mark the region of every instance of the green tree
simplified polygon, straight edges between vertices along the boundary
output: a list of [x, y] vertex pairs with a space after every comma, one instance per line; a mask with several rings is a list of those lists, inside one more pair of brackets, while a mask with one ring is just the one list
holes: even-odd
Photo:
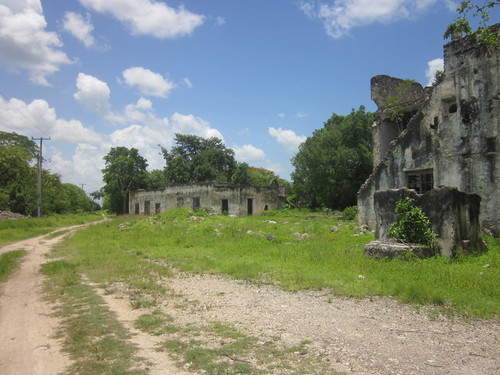
[[[490, 20], [490, 16], [489, 13], [491, 9], [497, 5], [500, 5], [500, 1], [483, 1], [481, 6], [470, 0], [466, 0], [461, 2], [460, 6], [457, 8], [458, 16], [455, 21], [448, 26], [444, 34], [445, 39], [451, 36], [455, 33], [476, 34], [480, 42], [487, 44], [496, 45], [498, 42], [497, 34], [490, 31], [487, 27]], [[470, 24], [469, 19], [471, 15], [474, 18], [479, 17], [479, 27], [474, 31]]]
[[36, 171], [33, 166], [36, 160], [38, 149], [36, 143], [24, 136], [13, 133], [9, 133], [0, 131], [0, 210], [8, 210], [28, 215], [32, 214], [36, 204], [35, 199]]
[[169, 151], [162, 147], [161, 149], [166, 162], [165, 175], [168, 183], [190, 183], [214, 181], [225, 182], [229, 182], [236, 168], [237, 163], [234, 157], [234, 151], [225, 147], [224, 143], [218, 138], [214, 137], [206, 139], [195, 135], [189, 135], [175, 134], [175, 141], [176, 145]]
[[250, 168], [251, 168], [248, 163], [242, 162], [244, 163], [238, 163], [233, 174], [231, 178], [231, 183], [239, 185], [252, 185], [252, 180], [250, 174]]
[[111, 211], [120, 214], [128, 213], [128, 198], [130, 191], [136, 190], [145, 187], [147, 175], [146, 171], [147, 163], [146, 159], [140, 155], [137, 149], [133, 148], [129, 149], [125, 147], [113, 147], [104, 157], [105, 167], [102, 171], [105, 184], [103, 188], [105, 208]]
[[395, 212], [398, 218], [398, 222], [390, 224], [388, 235], [404, 242], [420, 244], [425, 246], [432, 247], [434, 244], [436, 235], [432, 230], [430, 221], [420, 206], [416, 206], [414, 199], [407, 196], [396, 203]]
[[86, 194], [84, 190], [77, 186], [73, 184], [67, 183], [61, 183], [61, 189], [67, 198], [67, 200], [69, 203], [69, 207], [66, 207], [64, 212], [69, 213], [90, 212], [94, 210], [94, 203]]
[[371, 128], [374, 118], [373, 114], [366, 112], [364, 107], [360, 106], [357, 111], [353, 110], [349, 115], [345, 116], [334, 114], [324, 124], [323, 128], [317, 130], [299, 147], [299, 151], [292, 160], [295, 170], [292, 174], [293, 186], [298, 202], [313, 208], [326, 207], [336, 209], [342, 209], [356, 204], [356, 195], [358, 190], [372, 171], [372, 141]]
[[156, 169], [155, 170], [149, 171], [146, 172], [146, 184], [145, 189], [152, 190], [157, 190], [164, 189], [167, 184], [167, 182], [166, 177], [164, 171]]
[[[36, 191], [37, 171], [35, 166], [38, 153], [38, 147], [36, 143], [24, 136], [14, 133], [0, 132], [0, 209], [30, 215], [34, 215], [36, 208]], [[84, 211], [92, 211], [93, 203], [80, 188], [74, 185], [61, 182], [61, 177], [44, 169], [42, 173], [42, 210], [45, 214], [60, 213], [74, 213]]]

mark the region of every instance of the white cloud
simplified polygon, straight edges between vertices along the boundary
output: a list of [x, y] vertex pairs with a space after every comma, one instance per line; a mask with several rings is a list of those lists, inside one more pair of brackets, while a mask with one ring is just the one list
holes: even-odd
[[217, 17], [216, 20], [217, 25], [224, 25], [226, 22], [225, 18], [223, 17]]
[[287, 113], [281, 112], [276, 115], [280, 118], [286, 118], [287, 115], [285, 114]]
[[[168, 149], [172, 147], [174, 137], [176, 133], [197, 135], [206, 138], [215, 137], [223, 139], [222, 134], [216, 129], [210, 127], [209, 123], [200, 118], [193, 115], [186, 115], [175, 113], [171, 117], [159, 118], [155, 117], [150, 113], [142, 115], [141, 124], [135, 123], [111, 133], [109, 137], [109, 147], [122, 146], [130, 148], [133, 147], [138, 149], [141, 155], [145, 157], [148, 161], [150, 168], [164, 168], [164, 160], [160, 153], [159, 145]], [[132, 113], [126, 111], [126, 116]]]
[[153, 111], [152, 102], [146, 99], [141, 97], [137, 102], [132, 104], [126, 105], [123, 115], [118, 115], [114, 114], [110, 117], [106, 119], [111, 122], [124, 123], [144, 123], [158, 121], [150, 111]]
[[181, 6], [177, 9], [170, 8], [166, 3], [153, 0], [80, 0], [80, 3], [89, 9], [97, 12], [110, 14], [118, 20], [127, 24], [130, 26], [133, 34], [144, 35], [150, 35], [159, 38], [175, 38], [191, 34], [193, 30], [200, 26], [205, 20], [205, 16], [192, 13], [186, 10]]
[[138, 100], [136, 106], [138, 109], [147, 110], [151, 110], [152, 108], [152, 102], [149, 100], [142, 97], [139, 99]]
[[166, 80], [162, 75], [151, 71], [142, 67], [132, 67], [123, 71], [123, 77], [126, 85], [133, 87], [137, 87], [142, 94], [160, 97], [167, 97], [171, 90], [175, 88], [175, 84]]
[[101, 170], [104, 168], [103, 156], [110, 150], [104, 148], [100, 145], [96, 145], [85, 143], [78, 144], [74, 150], [74, 153], [67, 158], [62, 151], [51, 143], [47, 143], [47, 158], [50, 162], [44, 164], [51, 172], [61, 174], [63, 182], [67, 182], [72, 183], [78, 186], [84, 182], [84, 190], [88, 193], [98, 190], [103, 186]]
[[277, 142], [284, 146], [284, 147], [288, 152], [292, 153], [296, 152], [301, 143], [302, 143], [308, 138], [305, 136], [298, 136], [295, 132], [291, 130], [287, 130], [280, 128], [277, 129], [269, 126], [268, 131], [270, 135], [276, 138]]
[[333, 38], [340, 38], [346, 35], [353, 28], [362, 26], [378, 22], [392, 22], [404, 19], [408, 19], [420, 12], [425, 11], [440, 1], [450, 7], [450, 0], [352, 0], [348, 1], [342, 0], [333, 0], [326, 2], [322, 0], [318, 1], [312, 0], [305, 0], [300, 3], [299, 7], [308, 17], [320, 19], [323, 23], [326, 33]]
[[82, 15], [72, 12], [67, 12], [64, 17], [63, 24], [63, 28], [70, 33], [84, 44], [87, 48], [93, 46], [95, 42], [94, 38], [91, 34], [94, 28], [91, 22], [89, 13], [85, 20]]
[[49, 86], [47, 76], [57, 72], [61, 65], [73, 63], [61, 49], [63, 44], [56, 33], [46, 31], [47, 24], [42, 9], [40, 0], [4, 0], [0, 6], [0, 59], [8, 68], [14, 70], [23, 69], [29, 72], [31, 81], [39, 85]]
[[[140, 154], [147, 159], [150, 169], [160, 169], [164, 167], [164, 160], [160, 152], [159, 144], [167, 148], [172, 148], [175, 133], [198, 135], [205, 138], [217, 137], [223, 140], [222, 134], [203, 119], [190, 114], [175, 113], [171, 116], [162, 118], [155, 116], [151, 101], [141, 97], [137, 102], [126, 106], [122, 115], [115, 115], [109, 111], [106, 115], [114, 115], [122, 123], [128, 124], [108, 134], [97, 133], [76, 119], [66, 120], [58, 117], [55, 109], [44, 100], [38, 99], [28, 104], [16, 98], [6, 100], [0, 96], [0, 121], [3, 131], [12, 132], [28, 136], [42, 137], [51, 137], [51, 142], [47, 143], [45, 156], [48, 161], [44, 167], [63, 176], [63, 181], [76, 184], [87, 183], [86, 188], [88, 192], [96, 190], [103, 185], [102, 180], [103, 156], [109, 152], [110, 148], [120, 146], [137, 148]], [[87, 94], [100, 92], [89, 84], [90, 89], [79, 91]], [[90, 83], [100, 82], [91, 79], [95, 77], [88, 76]], [[58, 141], [64, 143], [64, 152], [61, 145]]]
[[104, 115], [109, 112], [109, 106], [110, 90], [106, 82], [104, 82], [93, 76], [82, 73], [79, 73], [76, 82], [78, 90], [74, 95], [74, 98], [82, 104], [88, 109], [99, 114]]
[[200, 136], [206, 138], [216, 137], [224, 141], [224, 139], [221, 133], [215, 128], [211, 128], [209, 123], [201, 118], [193, 115], [186, 115], [175, 113], [169, 118], [169, 123], [171, 126], [174, 133], [191, 134]]
[[245, 162], [250, 163], [258, 161], [262, 161], [265, 160], [265, 152], [261, 149], [255, 147], [255, 146], [248, 144], [241, 146], [233, 146], [232, 149], [234, 150], [236, 159], [241, 162]]
[[193, 88], [193, 84], [191, 82], [188, 78], [184, 78], [183, 81], [184, 84], [189, 88]]
[[97, 133], [90, 129], [85, 127], [80, 121], [74, 119], [68, 120], [58, 118], [55, 109], [48, 104], [45, 100], [37, 99], [28, 104], [21, 100], [14, 98], [7, 101], [0, 97], [0, 118], [2, 121], [2, 130], [9, 132], [14, 132], [28, 136], [36, 136], [51, 137], [53, 140], [73, 143], [86, 142], [100, 142], [100, 137]]
[[425, 70], [425, 74], [428, 79], [427, 86], [431, 86], [433, 83], [435, 79], [435, 75], [437, 71], [443, 71], [444, 67], [444, 61], [442, 58], [438, 58], [428, 62], [428, 67], [426, 71]]
[[309, 116], [307, 113], [302, 112], [298, 112], [296, 115], [297, 118], [305, 118]]

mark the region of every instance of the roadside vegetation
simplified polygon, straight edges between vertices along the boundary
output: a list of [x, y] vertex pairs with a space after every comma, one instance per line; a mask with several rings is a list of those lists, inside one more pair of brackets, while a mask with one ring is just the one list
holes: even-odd
[[66, 226], [75, 225], [101, 220], [104, 217], [98, 213], [84, 213], [80, 214], [54, 215], [38, 218], [29, 218], [14, 220], [0, 220], [0, 247], [8, 243], [22, 240], [48, 233], [58, 228]]
[[139, 359], [134, 356], [135, 348], [127, 341], [129, 334], [117, 320], [114, 315], [92, 288], [84, 283], [75, 265], [62, 260], [57, 260], [42, 265], [42, 272], [51, 280], [44, 285], [49, 299], [56, 300], [60, 303], [55, 315], [61, 318], [62, 323], [56, 336], [64, 338], [63, 349], [69, 353], [73, 363], [67, 370], [66, 374], [111, 374], [138, 375], [147, 373], [139, 368]]
[[19, 260], [25, 255], [25, 250], [14, 250], [0, 255], [0, 283], [6, 281], [10, 275], [17, 269]]

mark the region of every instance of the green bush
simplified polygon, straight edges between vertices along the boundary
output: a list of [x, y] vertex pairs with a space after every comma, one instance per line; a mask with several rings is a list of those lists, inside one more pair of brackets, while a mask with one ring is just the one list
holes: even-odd
[[431, 228], [431, 223], [420, 207], [416, 206], [413, 199], [407, 196], [396, 203], [395, 212], [400, 220], [396, 223], [392, 223], [389, 228], [389, 236], [406, 242], [419, 244], [430, 247], [434, 246], [435, 235]]
[[351, 221], [355, 219], [357, 215], [358, 211], [357, 206], [350, 206], [352, 207], [348, 207], [343, 210], [342, 215], [343, 220]]

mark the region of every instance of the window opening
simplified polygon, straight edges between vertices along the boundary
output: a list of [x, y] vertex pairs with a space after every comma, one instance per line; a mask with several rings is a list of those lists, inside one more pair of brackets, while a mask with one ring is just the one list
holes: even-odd
[[177, 197], [177, 207], [185, 205], [184, 204], [184, 197]]
[[160, 203], [155, 203], [155, 214], [159, 214], [160, 212], [161, 207]]
[[409, 189], [413, 189], [419, 194], [424, 193], [433, 189], [433, 170], [424, 170], [420, 171], [407, 172], [407, 180]]
[[434, 116], [433, 123], [431, 126], [432, 129], [437, 129], [438, 127], [439, 122], [439, 118], [436, 116], [435, 118]]
[[144, 214], [149, 215], [150, 213], [150, 201], [145, 201], [144, 204]]
[[135, 214], [139, 214], [140, 206], [137, 202], [135, 205]]

